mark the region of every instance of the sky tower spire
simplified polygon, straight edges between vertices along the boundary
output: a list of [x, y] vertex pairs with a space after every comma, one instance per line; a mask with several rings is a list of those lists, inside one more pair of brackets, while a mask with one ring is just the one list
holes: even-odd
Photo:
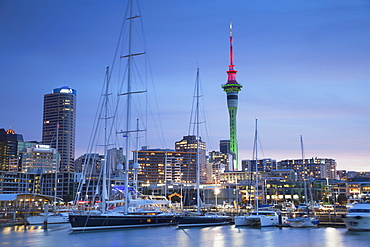
[[235, 156], [234, 170], [238, 170], [238, 146], [237, 141], [236, 122], [236, 118], [238, 103], [238, 94], [242, 87], [236, 80], [236, 75], [237, 71], [234, 68], [233, 44], [232, 27], [232, 22], [230, 18], [230, 62], [229, 69], [230, 70], [226, 71], [228, 75], [228, 79], [226, 84], [222, 85], [223, 90], [227, 93], [227, 103], [229, 115], [230, 137], [230, 150]]

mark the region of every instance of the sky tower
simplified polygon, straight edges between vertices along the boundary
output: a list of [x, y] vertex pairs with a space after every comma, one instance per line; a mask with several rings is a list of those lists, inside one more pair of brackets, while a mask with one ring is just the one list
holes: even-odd
[[229, 113], [230, 127], [230, 151], [235, 154], [235, 159], [234, 170], [238, 170], [238, 148], [237, 141], [236, 122], [236, 118], [238, 103], [238, 94], [242, 87], [242, 85], [237, 82], [236, 77], [237, 72], [234, 68], [233, 55], [233, 47], [232, 26], [232, 22], [230, 19], [230, 61], [229, 70], [227, 71], [228, 77], [227, 83], [221, 86], [227, 95], [227, 104]]

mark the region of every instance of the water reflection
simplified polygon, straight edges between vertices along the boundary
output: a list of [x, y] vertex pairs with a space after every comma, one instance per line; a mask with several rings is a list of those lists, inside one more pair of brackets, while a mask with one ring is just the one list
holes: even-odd
[[68, 246], [72, 243], [77, 246], [124, 246], [141, 246], [162, 247], [166, 246], [189, 247], [198, 247], [209, 246], [213, 247], [236, 246], [270, 247], [315, 246], [341, 247], [354, 246], [369, 246], [370, 232], [349, 232], [342, 228], [283, 228], [281, 229], [273, 227], [269, 228], [241, 228], [230, 225], [226, 226], [208, 227], [201, 227], [178, 229], [175, 227], [159, 227], [135, 229], [124, 229], [101, 231], [93, 231], [83, 232], [76, 234], [71, 234], [71, 230], [70, 225], [50, 225], [47, 230], [40, 226], [17, 226], [0, 228], [0, 242], [9, 246]]
[[342, 234], [338, 234], [338, 229], [328, 227], [330, 228], [326, 228], [325, 231], [324, 238], [325, 246], [331, 247], [335, 247], [342, 246], [343, 242], [343, 238]]
[[0, 233], [5, 235], [10, 233], [13, 232], [33, 231], [35, 231], [43, 229], [43, 226], [39, 225], [31, 225], [27, 226], [21, 225], [15, 225], [17, 226], [12, 226], [0, 228]]

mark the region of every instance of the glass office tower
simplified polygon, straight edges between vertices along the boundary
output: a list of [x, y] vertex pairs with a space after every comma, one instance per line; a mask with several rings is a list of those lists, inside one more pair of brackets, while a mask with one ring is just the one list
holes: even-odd
[[[61, 86], [63, 87], [53, 89], [52, 93], [44, 95], [43, 127], [42, 136], [42, 143], [57, 149], [60, 155], [59, 170], [61, 172], [74, 172], [75, 140], [76, 112], [76, 90], [72, 89], [67, 86]], [[58, 132], [57, 129], [57, 125], [59, 124]]]

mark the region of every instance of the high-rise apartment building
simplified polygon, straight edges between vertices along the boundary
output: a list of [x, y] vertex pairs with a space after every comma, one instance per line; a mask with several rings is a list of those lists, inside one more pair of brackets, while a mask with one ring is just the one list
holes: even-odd
[[104, 155], [101, 155], [97, 153], [85, 153], [75, 160], [75, 164], [74, 169], [75, 167], [75, 172], [82, 173], [86, 168], [85, 174], [92, 175], [92, 176], [101, 174], [100, 173], [103, 165], [104, 159]]
[[223, 153], [230, 153], [230, 140], [220, 140], [219, 146], [220, 148], [220, 152]]
[[[175, 143], [175, 147], [176, 151], [185, 152], [193, 152], [197, 153], [197, 139], [195, 135], [189, 135], [187, 136], [183, 136], [183, 139]], [[207, 181], [207, 177], [206, 156], [206, 143], [202, 141], [200, 137], [198, 141], [199, 145], [199, 169], [200, 173], [199, 174], [200, 178], [200, 182], [203, 183]]]
[[279, 169], [291, 169], [298, 173], [298, 179], [321, 179], [325, 178], [336, 179], [336, 168], [337, 164], [335, 160], [330, 158], [320, 158], [314, 157], [309, 159], [282, 160], [276, 163]]
[[[261, 159], [257, 161], [258, 166], [257, 168], [259, 172], [270, 172], [270, 171], [279, 169], [279, 167], [277, 165], [277, 161], [273, 159], [269, 158], [264, 158], [266, 159]], [[242, 160], [242, 171], [255, 172], [256, 170], [256, 160]]]
[[0, 129], [0, 170], [5, 171], [18, 171], [17, 142], [17, 137], [18, 135], [11, 129], [5, 131], [5, 129]]
[[[43, 129], [42, 134], [42, 143], [57, 149], [60, 155], [59, 170], [61, 172], [74, 172], [75, 140], [76, 112], [76, 90], [72, 89], [67, 86], [61, 86], [63, 87], [53, 89], [52, 93], [44, 95]], [[59, 124], [58, 132], [57, 129], [57, 125]]]
[[172, 182], [191, 183], [196, 183], [196, 152], [187, 151], [187, 152], [171, 150], [167, 149], [146, 149], [138, 151], [138, 162], [140, 165], [138, 176], [138, 180], [143, 183], [150, 184], [159, 184]]

